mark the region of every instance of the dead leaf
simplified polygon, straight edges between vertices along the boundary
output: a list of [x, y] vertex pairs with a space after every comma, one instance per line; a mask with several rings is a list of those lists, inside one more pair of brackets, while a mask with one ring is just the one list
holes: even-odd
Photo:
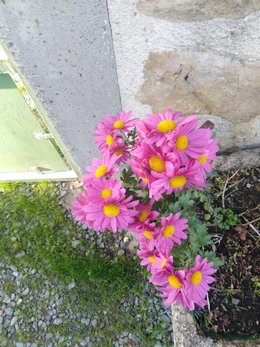
[[245, 241], [247, 237], [247, 232], [246, 228], [242, 227], [244, 226], [238, 225], [235, 228], [235, 229], [238, 233], [239, 237], [242, 241]]

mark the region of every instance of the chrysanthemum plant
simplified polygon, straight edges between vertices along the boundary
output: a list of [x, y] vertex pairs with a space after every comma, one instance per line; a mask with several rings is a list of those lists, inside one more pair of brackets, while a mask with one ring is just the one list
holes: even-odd
[[204, 247], [212, 241], [206, 227], [198, 218], [192, 208], [193, 203], [192, 191], [207, 188], [206, 177], [212, 170], [211, 164], [215, 157], [218, 149], [217, 142], [212, 135], [212, 130], [208, 128], [199, 128], [197, 116], [184, 116], [179, 112], [167, 110], [162, 113], [148, 115], [144, 120], [133, 118], [131, 112], [121, 112], [115, 115], [109, 115], [98, 123], [95, 133], [95, 139], [102, 155], [101, 159], [94, 158], [91, 166], [86, 167], [87, 172], [83, 177], [84, 191], [77, 199], [72, 208], [75, 219], [98, 232], [110, 231], [114, 233], [126, 230], [135, 234], [139, 245], [137, 253], [141, 260], [140, 265], [145, 267], [151, 274], [150, 280], [161, 293], [167, 307], [176, 301], [193, 311], [196, 306], [205, 307], [209, 284], [215, 280], [213, 276], [220, 262], [212, 251], [205, 251]]

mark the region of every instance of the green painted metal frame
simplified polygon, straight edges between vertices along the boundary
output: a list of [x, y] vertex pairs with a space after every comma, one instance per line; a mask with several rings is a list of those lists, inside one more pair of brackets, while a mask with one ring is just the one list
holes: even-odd
[[0, 41], [0, 54], [1, 52], [0, 59], [4, 51], [4, 60], [0, 61], [0, 72], [7, 72], [11, 77], [32, 112], [43, 130], [44, 134], [52, 134], [52, 139], [49, 139], [56, 150], [71, 170], [68, 170], [66, 176], [66, 171], [59, 172], [53, 173], [49, 175], [45, 175], [38, 171], [28, 173], [24, 172], [10, 175], [8, 180], [8, 174], [0, 176], [0, 181], [27, 180], [63, 180], [75, 178], [81, 176], [81, 171], [77, 164], [75, 163], [67, 149], [62, 142], [57, 132], [53, 126], [46, 113], [37, 99], [32, 89], [29, 85], [24, 76], [20, 73], [7, 48]]

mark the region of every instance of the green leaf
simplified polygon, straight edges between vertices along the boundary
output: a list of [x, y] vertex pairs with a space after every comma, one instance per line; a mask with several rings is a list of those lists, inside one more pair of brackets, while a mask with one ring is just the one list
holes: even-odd
[[223, 263], [220, 259], [220, 258], [216, 256], [215, 252], [211, 251], [207, 251], [202, 255], [207, 258], [209, 262], [213, 262], [214, 267], [217, 268], [223, 265]]
[[205, 214], [204, 218], [205, 218], [206, 221], [209, 221], [211, 219], [211, 215], [209, 214]]

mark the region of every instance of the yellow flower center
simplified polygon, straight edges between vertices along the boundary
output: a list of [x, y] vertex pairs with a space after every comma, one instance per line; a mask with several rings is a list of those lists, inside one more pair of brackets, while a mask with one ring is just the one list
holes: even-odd
[[146, 183], [150, 182], [149, 181], [148, 178], [144, 177], [143, 179], [142, 177], [142, 181]]
[[139, 221], [143, 223], [147, 218], [148, 214], [148, 210], [142, 210], [139, 215], [138, 220], [139, 218]]
[[184, 186], [186, 184], [187, 180], [185, 176], [181, 175], [174, 177], [169, 180], [170, 186], [172, 188], [180, 188]]
[[201, 164], [205, 164], [207, 162], [208, 156], [207, 155], [203, 155], [198, 157], [198, 160]]
[[112, 136], [110, 135], [108, 135], [106, 139], [107, 145], [111, 146], [112, 145], [114, 144], [114, 140]]
[[161, 268], [164, 268], [167, 263], [167, 259], [164, 259], [161, 264]]
[[148, 259], [150, 262], [150, 263], [155, 264], [156, 262], [155, 256], [149, 256]]
[[156, 172], [160, 173], [164, 171], [165, 167], [164, 161], [158, 156], [152, 156], [149, 160], [149, 164], [151, 169]]
[[170, 285], [174, 288], [178, 289], [182, 287], [182, 285], [178, 279], [175, 275], [172, 275], [168, 276], [168, 281]]
[[95, 171], [95, 177], [98, 178], [99, 178], [105, 175], [107, 171], [107, 166], [105, 165], [100, 165]]
[[115, 121], [113, 125], [115, 127], [113, 128], [119, 129], [123, 128], [125, 126], [125, 122], [121, 120], [117, 120], [119, 121]]
[[176, 123], [172, 120], [162, 120], [164, 121], [160, 121], [157, 126], [157, 130], [162, 133], [167, 133], [175, 129], [176, 125]]
[[116, 217], [119, 213], [120, 212], [120, 208], [117, 205], [113, 204], [106, 204], [105, 206], [104, 204], [103, 210], [104, 214], [108, 217], [113, 218], [111, 217]]
[[202, 273], [199, 271], [197, 271], [193, 273], [191, 277], [191, 282], [195, 285], [197, 285], [201, 283], [202, 279]]
[[144, 233], [145, 238], [149, 239], [153, 239], [153, 237], [152, 233], [148, 231], [144, 231], [143, 235]]
[[123, 154], [124, 153], [122, 149], [117, 149], [115, 152], [116, 155], [118, 156]]
[[102, 198], [104, 199], [111, 196], [112, 194], [112, 190], [110, 189], [103, 189], [101, 193]]
[[180, 150], [185, 150], [187, 148], [189, 141], [188, 143], [188, 139], [187, 136], [183, 135], [182, 135], [178, 137], [176, 141], [176, 147]]
[[170, 226], [166, 226], [163, 231], [162, 235], [166, 238], [168, 238], [172, 236], [174, 234], [175, 230], [174, 226], [172, 225], [168, 225]]

